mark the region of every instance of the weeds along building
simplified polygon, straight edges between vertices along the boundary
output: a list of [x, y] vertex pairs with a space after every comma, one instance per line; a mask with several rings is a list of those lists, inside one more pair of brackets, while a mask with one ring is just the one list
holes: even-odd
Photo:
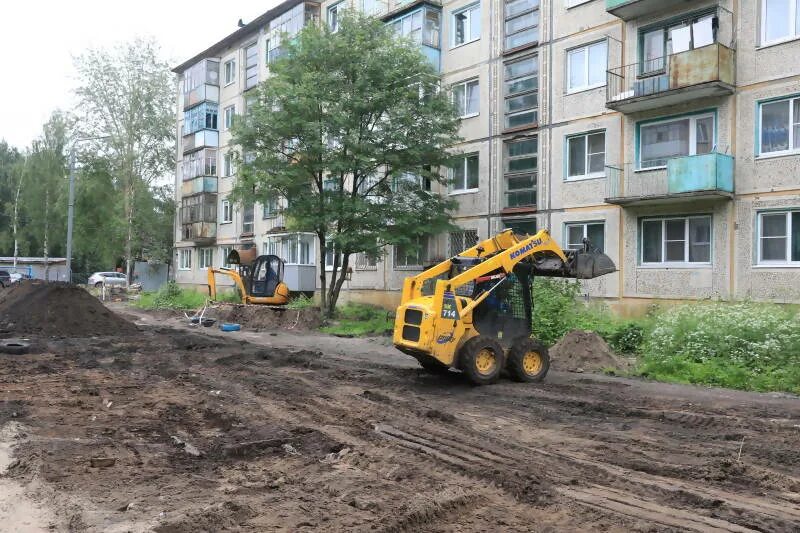
[[635, 307], [655, 300], [752, 298], [783, 302], [800, 302], [800, 60], [800, 0], [687, 1], [671, 0], [587, 0], [407, 1], [346, 0], [321, 3], [286, 1], [175, 69], [181, 80], [178, 97], [176, 189], [180, 212], [176, 225], [177, 282], [204, 285], [207, 265], [221, 266], [230, 247], [248, 243], [285, 259], [290, 283], [317, 283], [315, 236], [286, 232], [278, 204], [237, 206], [225, 199], [236, 174], [228, 156], [230, 119], [245, 110], [248, 90], [268, 77], [270, 60], [280, 54], [280, 31], [291, 33], [316, 20], [335, 28], [343, 9], [362, 9], [418, 41], [422, 51], [437, 66], [462, 115], [461, 162], [449, 171], [453, 185], [441, 192], [458, 200], [455, 221], [462, 230], [430, 239], [419, 252], [390, 247], [377, 261], [358, 256], [342, 296], [391, 305], [397, 298], [404, 277], [506, 227], [527, 233], [546, 227], [564, 247], [576, 247], [587, 236], [616, 262], [620, 272], [584, 283], [585, 293]]

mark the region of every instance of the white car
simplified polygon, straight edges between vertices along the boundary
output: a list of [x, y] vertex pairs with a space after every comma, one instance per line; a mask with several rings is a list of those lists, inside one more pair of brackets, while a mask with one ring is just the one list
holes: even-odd
[[88, 285], [100, 288], [105, 284], [107, 286], [125, 286], [127, 280], [124, 273], [112, 272], [97, 272], [88, 278]]

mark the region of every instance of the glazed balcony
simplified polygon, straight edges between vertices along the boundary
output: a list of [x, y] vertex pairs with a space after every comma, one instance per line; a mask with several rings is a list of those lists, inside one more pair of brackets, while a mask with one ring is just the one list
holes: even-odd
[[734, 94], [735, 86], [735, 50], [718, 43], [670, 55], [666, 57], [607, 70], [607, 108], [626, 113], [632, 113], [677, 105], [702, 98]]
[[202, 176], [182, 181], [181, 187], [181, 196], [184, 197], [202, 193], [218, 193], [218, 177]]
[[203, 102], [208, 102], [219, 103], [220, 95], [220, 90], [218, 86], [207, 84], [202, 84], [183, 94], [183, 109], [187, 110]]
[[729, 155], [714, 152], [706, 154], [680, 157], [669, 159], [665, 168], [649, 169], [637, 169], [632, 163], [621, 166], [606, 166], [607, 191], [605, 202], [625, 206], [633, 205], [664, 204], [682, 202], [693, 200], [725, 200], [733, 198], [734, 188], [734, 158]]
[[219, 132], [212, 130], [201, 130], [184, 136], [182, 141], [184, 154], [205, 148], [215, 148], [219, 146]]
[[182, 240], [193, 242], [199, 245], [209, 245], [214, 243], [216, 239], [216, 223], [204, 222], [194, 222], [194, 223], [181, 224], [182, 236]]
[[606, 11], [611, 14], [621, 19], [626, 21], [661, 11], [665, 11], [678, 8], [685, 8], [687, 3], [686, 0], [606, 0]]
[[203, 193], [181, 198], [180, 218], [182, 229], [182, 234], [183, 240], [199, 243], [205, 243], [212, 242], [216, 237], [217, 203], [217, 194], [207, 193]]

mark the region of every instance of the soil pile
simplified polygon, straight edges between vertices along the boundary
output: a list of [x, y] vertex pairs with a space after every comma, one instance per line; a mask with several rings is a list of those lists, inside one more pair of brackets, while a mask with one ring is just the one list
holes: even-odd
[[253, 330], [267, 329], [308, 330], [318, 329], [322, 323], [322, 317], [320, 309], [315, 307], [300, 309], [290, 309], [259, 305], [248, 305], [235, 304], [219, 307], [218, 312], [219, 321], [236, 323]]
[[562, 371], [581, 371], [594, 372], [609, 368], [621, 370], [626, 368], [626, 362], [614, 354], [604, 339], [595, 332], [575, 330], [568, 333], [549, 350], [551, 361], [551, 369]]
[[138, 330], [136, 326], [107, 309], [102, 303], [80, 287], [67, 283], [32, 281], [25, 281], [17, 284], [0, 292], [0, 331], [19, 333], [74, 337], [135, 334]]

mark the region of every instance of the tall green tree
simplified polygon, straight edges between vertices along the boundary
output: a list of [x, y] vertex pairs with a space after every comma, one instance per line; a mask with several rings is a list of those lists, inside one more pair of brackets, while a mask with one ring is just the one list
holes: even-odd
[[15, 148], [10, 146], [4, 141], [0, 141], [0, 255], [13, 255], [16, 261], [18, 250], [17, 231], [19, 227], [19, 213], [21, 192], [24, 181], [24, 167], [25, 157]]
[[[258, 87], [244, 119], [234, 125], [234, 142], [241, 147], [239, 177], [233, 195], [243, 202], [265, 202], [278, 197], [287, 199], [286, 217], [290, 228], [315, 232], [320, 245], [319, 265], [323, 310], [331, 316], [348, 271], [352, 254], [361, 252], [377, 256], [386, 245], [417, 246], [421, 238], [449, 227], [451, 202], [428, 190], [430, 184], [447, 181], [440, 169], [452, 160], [448, 150], [458, 139], [459, 118], [447, 94], [438, 90], [441, 78], [414, 42], [400, 38], [380, 21], [351, 12], [342, 19], [338, 32], [332, 34], [326, 25], [309, 25], [295, 39], [284, 42], [286, 55], [270, 65], [270, 77]], [[326, 252], [335, 251], [330, 280], [324, 265]]]
[[119, 185], [125, 224], [124, 253], [126, 272], [130, 277], [137, 233], [135, 229], [143, 191], [151, 187], [174, 168], [174, 81], [168, 65], [160, 56], [159, 48], [155, 41], [138, 39], [112, 49], [100, 49], [87, 51], [75, 60], [79, 83], [76, 93], [80, 101], [81, 120], [80, 127], [82, 136], [103, 137], [102, 141], [95, 142], [91, 148], [96, 155], [105, 159], [109, 165], [109, 171]]

